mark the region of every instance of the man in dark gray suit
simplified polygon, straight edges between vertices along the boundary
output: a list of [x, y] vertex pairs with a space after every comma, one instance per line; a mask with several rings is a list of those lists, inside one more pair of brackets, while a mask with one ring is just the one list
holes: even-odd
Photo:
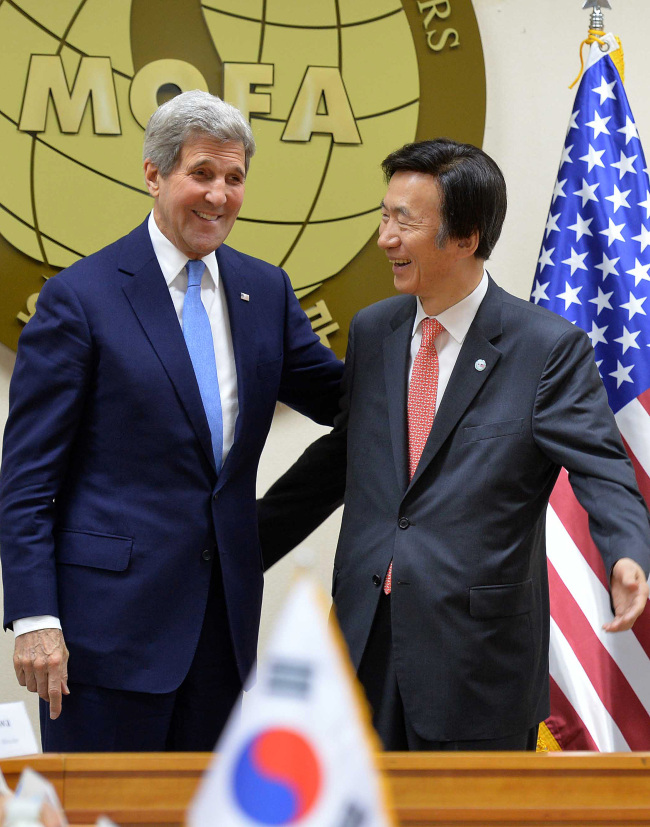
[[613, 632], [630, 628], [647, 603], [650, 536], [648, 514], [620, 439], [586, 335], [563, 318], [505, 293], [483, 268], [499, 236], [506, 209], [506, 185], [496, 163], [478, 148], [443, 139], [408, 145], [389, 156], [383, 166], [388, 182], [378, 239], [389, 260], [399, 295], [360, 311], [351, 324], [341, 410], [333, 432], [312, 445], [260, 505], [262, 541], [267, 567], [309, 533], [346, 495], [343, 522], [334, 565], [333, 596], [337, 614], [354, 663], [374, 711], [374, 721], [386, 749], [535, 749], [538, 723], [549, 713], [548, 663], [549, 605], [545, 550], [545, 514], [549, 497], [561, 467], [567, 467], [574, 491], [590, 516], [591, 532], [611, 576], [611, 597], [616, 616], [604, 627]]

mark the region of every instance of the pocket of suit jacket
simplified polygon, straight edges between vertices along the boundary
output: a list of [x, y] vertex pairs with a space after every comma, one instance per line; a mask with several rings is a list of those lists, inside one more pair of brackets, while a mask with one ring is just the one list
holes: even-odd
[[533, 597], [532, 580], [530, 579], [518, 583], [499, 585], [491, 585], [470, 587], [470, 603], [469, 607], [471, 616], [478, 619], [490, 619], [520, 615], [528, 613], [532, 610]]
[[56, 559], [58, 563], [84, 566], [118, 572], [126, 570], [129, 564], [133, 545], [133, 539], [128, 537], [69, 529], [61, 529], [55, 532], [56, 544]]
[[468, 443], [505, 436], [520, 434], [523, 430], [524, 422], [524, 418], [518, 418], [475, 426], [465, 427], [463, 430], [463, 442]]

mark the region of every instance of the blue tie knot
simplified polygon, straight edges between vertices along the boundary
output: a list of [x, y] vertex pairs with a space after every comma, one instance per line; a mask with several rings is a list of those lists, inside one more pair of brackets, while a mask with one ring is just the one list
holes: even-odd
[[186, 267], [188, 274], [188, 288], [201, 285], [202, 277], [205, 267], [205, 263], [201, 260], [188, 260]]

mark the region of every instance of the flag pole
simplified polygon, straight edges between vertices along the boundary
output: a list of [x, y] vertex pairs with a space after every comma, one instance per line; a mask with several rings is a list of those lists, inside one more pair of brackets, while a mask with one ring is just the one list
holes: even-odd
[[580, 44], [579, 51], [581, 66], [579, 73], [573, 82], [569, 87], [571, 89], [576, 85], [582, 76], [584, 69], [584, 61], [582, 55], [584, 44], [589, 46], [595, 42], [599, 44], [601, 51], [605, 52], [609, 51], [609, 44], [603, 39], [605, 36], [603, 8], [612, 10], [609, 0], [584, 0], [582, 9], [592, 9], [591, 13], [587, 38]]

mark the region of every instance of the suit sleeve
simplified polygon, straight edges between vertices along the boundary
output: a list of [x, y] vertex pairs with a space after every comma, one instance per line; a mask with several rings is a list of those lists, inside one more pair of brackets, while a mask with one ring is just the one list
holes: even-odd
[[74, 439], [82, 412], [92, 359], [91, 337], [85, 316], [76, 295], [61, 279], [54, 277], [45, 284], [39, 297], [36, 314], [27, 324], [20, 338], [15, 367], [10, 386], [9, 415], [4, 434], [2, 470], [0, 477], [0, 547], [4, 585], [5, 627], [10, 626], [13, 620], [38, 615], [59, 616], [57, 596], [53, 529], [57, 495], [64, 480]]
[[607, 572], [620, 557], [630, 557], [640, 564], [647, 576], [650, 566], [650, 526], [647, 508], [638, 490], [633, 468], [624, 447], [594, 360], [592, 348], [586, 335], [575, 329], [564, 334], [558, 341], [549, 356], [539, 383], [534, 412], [533, 428], [536, 442], [550, 459], [566, 468], [576, 497], [588, 514], [591, 534], [603, 558]]
[[331, 425], [337, 412], [343, 366], [330, 349], [324, 346], [314, 332], [306, 315], [300, 306], [287, 275], [283, 272], [286, 305], [286, 317], [284, 339], [284, 358], [278, 398], [282, 402], [323, 425]]
[[345, 489], [347, 462], [347, 427], [354, 361], [354, 319], [350, 328], [345, 368], [340, 391], [339, 409], [335, 418], [333, 430], [311, 444], [289, 470], [273, 484], [258, 504], [258, 513], [261, 547], [266, 570], [301, 542], [343, 503]]

